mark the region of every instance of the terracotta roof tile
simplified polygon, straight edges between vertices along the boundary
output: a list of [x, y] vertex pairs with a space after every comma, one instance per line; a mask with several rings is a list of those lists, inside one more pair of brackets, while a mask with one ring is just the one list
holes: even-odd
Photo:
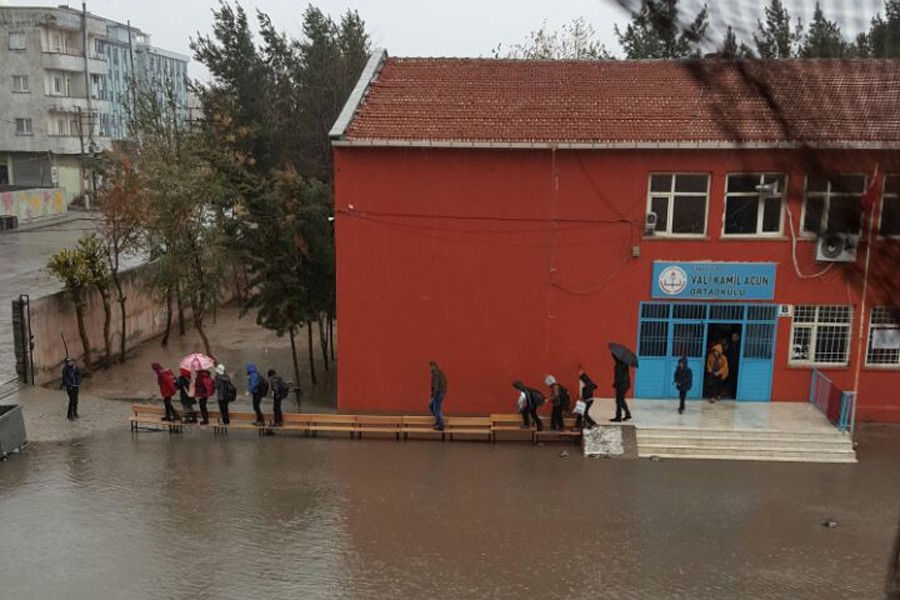
[[[774, 142], [885, 143], [900, 142], [900, 60], [793, 60], [745, 63], [716, 60], [690, 61], [529, 61], [519, 60], [388, 58], [344, 134], [348, 140], [601, 143], [708, 142]], [[765, 82], [778, 111], [773, 111], [763, 93], [748, 84], [740, 69], [750, 71], [753, 80]]]

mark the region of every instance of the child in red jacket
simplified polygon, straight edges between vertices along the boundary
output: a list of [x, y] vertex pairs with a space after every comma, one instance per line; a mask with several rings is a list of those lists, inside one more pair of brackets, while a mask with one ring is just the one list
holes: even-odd
[[171, 370], [163, 368], [159, 363], [153, 363], [152, 368], [157, 376], [157, 382], [159, 386], [160, 394], [163, 400], [165, 408], [165, 417], [162, 418], [163, 421], [177, 421], [177, 416], [172, 403], [172, 399], [176, 392], [175, 379]]

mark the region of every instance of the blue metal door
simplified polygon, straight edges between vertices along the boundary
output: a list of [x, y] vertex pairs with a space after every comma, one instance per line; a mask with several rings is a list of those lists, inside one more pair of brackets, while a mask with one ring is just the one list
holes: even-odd
[[687, 398], [697, 399], [702, 396], [705, 371], [708, 324], [713, 323], [728, 323], [740, 325], [743, 336], [738, 382], [737, 399], [743, 401], [770, 401], [771, 393], [777, 313], [776, 305], [709, 304], [649, 302], [641, 304], [637, 349], [640, 365], [635, 374], [635, 396], [641, 398], [678, 398], [673, 382], [679, 356], [686, 356], [693, 373], [694, 384]]

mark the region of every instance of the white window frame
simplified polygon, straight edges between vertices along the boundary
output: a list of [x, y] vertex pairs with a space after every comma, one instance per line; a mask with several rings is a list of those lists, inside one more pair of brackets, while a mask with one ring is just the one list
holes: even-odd
[[30, 93], [29, 83], [29, 79], [28, 75], [12, 75], [12, 89], [13, 93]]
[[[785, 210], [788, 182], [788, 174], [778, 172], [759, 172], [739, 173], [727, 173], [726, 176], [721, 236], [728, 238], [756, 238], [760, 237], [773, 238], [783, 237], [784, 233]], [[757, 225], [754, 233], [726, 233], [728, 201], [730, 197], [740, 198], [757, 197], [758, 201]], [[757, 176], [761, 186], [767, 176], [782, 177], [781, 188], [777, 196], [769, 196], [759, 199], [759, 193], [740, 192], [728, 193], [728, 187], [729, 181], [732, 176], [739, 177]], [[780, 198], [779, 221], [779, 229], [774, 232], [763, 232], [764, 211], [765, 199]]]
[[33, 123], [31, 118], [15, 118], [15, 127], [16, 135], [33, 135]]
[[[8, 38], [8, 48], [11, 50], [27, 50], [27, 36], [25, 32], [17, 31], [10, 31]], [[21, 45], [17, 45], [13, 43], [14, 39], [17, 40], [21, 39]]]
[[[707, 172], [653, 172], [648, 175], [647, 186], [647, 197], [646, 210], [649, 215], [652, 211], [653, 198], [667, 197], [667, 210], [666, 231], [657, 229], [654, 234], [661, 237], [705, 239], [708, 234], [709, 201], [711, 182], [711, 174]], [[671, 231], [674, 220], [674, 204], [675, 196], [681, 196], [700, 197], [704, 198], [704, 217], [702, 233], [675, 233]], [[706, 192], [675, 192], [676, 181], [679, 176], [706, 176]], [[654, 192], [652, 188], [652, 181], [654, 176], [671, 176], [671, 185], [668, 192]]]
[[[829, 367], [844, 367], [849, 365], [852, 339], [852, 328], [854, 316], [852, 305], [794, 305], [789, 342], [788, 362], [790, 366]], [[840, 327], [846, 330], [845, 344], [846, 354], [841, 361], [816, 361], [817, 336], [821, 327]], [[809, 330], [809, 354], [807, 358], [794, 358], [794, 344], [797, 330]], [[821, 321], [822, 313], [830, 309], [841, 309], [847, 311], [847, 322]], [[799, 315], [806, 309], [814, 309], [813, 322], [798, 321]]]
[[867, 337], [865, 363], [866, 367], [881, 369], [900, 369], [900, 351], [897, 352], [897, 356], [894, 362], [873, 362], [872, 350], [873, 332], [879, 330], [900, 330], [900, 321], [892, 321], [890, 315], [892, 311], [900, 312], [900, 309], [881, 306], [876, 306], [871, 309]]
[[[808, 173], [805, 178], [803, 200], [799, 228], [799, 236], [810, 239], [815, 238], [823, 231], [827, 231], [828, 225], [828, 217], [832, 197], [849, 197], [858, 196], [861, 200], [868, 188], [869, 176], [864, 173], [830, 173], [827, 180], [827, 188], [825, 192], [810, 192], [808, 188], [810, 175]], [[823, 199], [823, 204], [822, 219], [819, 232], [810, 232], [805, 229], [807, 206], [807, 203], [811, 193], [814, 197]], [[831, 177], [858, 176], [863, 178], [863, 184], [861, 193], [856, 194], [833, 193]], [[861, 235], [864, 218], [860, 218], [860, 229], [856, 232], [847, 232], [852, 234]]]
[[898, 181], [898, 186], [900, 186], [900, 174], [886, 174], [883, 179], [882, 186], [881, 203], [879, 209], [879, 217], [877, 231], [878, 238], [887, 239], [900, 239], [900, 234], [896, 234], [886, 235], [881, 232], [883, 216], [885, 212], [886, 200], [890, 199], [895, 201], [899, 211], [900, 209], [900, 193], [888, 193], [887, 188], [888, 178], [896, 178]]

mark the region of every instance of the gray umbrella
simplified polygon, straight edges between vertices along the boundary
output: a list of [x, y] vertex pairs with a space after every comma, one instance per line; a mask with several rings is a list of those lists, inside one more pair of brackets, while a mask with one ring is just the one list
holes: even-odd
[[635, 353], [624, 345], [617, 343], [608, 343], [608, 348], [613, 355], [628, 366], [636, 368], [638, 367], [638, 359]]

